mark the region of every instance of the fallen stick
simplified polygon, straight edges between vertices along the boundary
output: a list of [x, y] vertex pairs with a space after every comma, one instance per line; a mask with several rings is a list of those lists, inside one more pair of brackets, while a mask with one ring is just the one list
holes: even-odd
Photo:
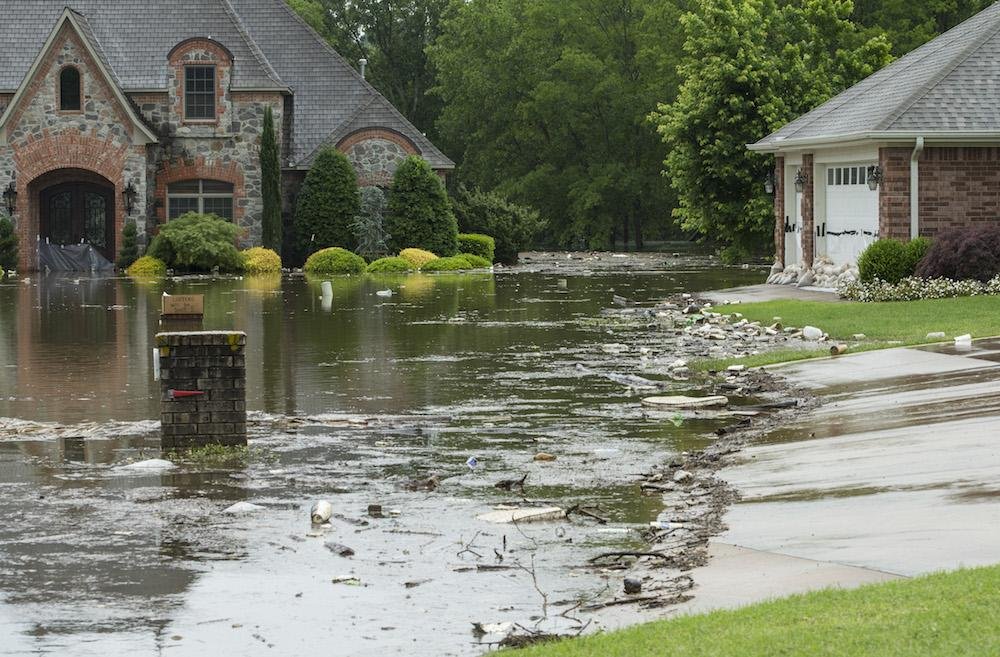
[[595, 520], [601, 525], [608, 524], [609, 520], [593, 513], [578, 505], [575, 505], [566, 510], [565, 515], [568, 516], [573, 513], [577, 513]]
[[590, 605], [581, 608], [581, 611], [593, 611], [615, 606], [638, 603], [660, 601], [662, 596], [654, 595], [648, 595], [646, 596], [638, 596], [627, 598], [618, 598], [607, 602]]
[[638, 557], [653, 557], [666, 560], [670, 560], [674, 557], [658, 552], [628, 551], [623, 551], [621, 552], [609, 552], [598, 555], [588, 560], [591, 563], [607, 558]]

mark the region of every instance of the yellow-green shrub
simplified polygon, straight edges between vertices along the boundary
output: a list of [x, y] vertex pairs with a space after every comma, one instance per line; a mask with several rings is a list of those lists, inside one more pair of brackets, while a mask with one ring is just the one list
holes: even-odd
[[403, 250], [399, 253], [399, 257], [403, 258], [409, 262], [416, 269], [421, 269], [429, 262], [439, 258], [432, 252], [416, 248], [408, 248]]
[[399, 257], [388, 257], [379, 259], [372, 262], [366, 268], [366, 273], [405, 273], [415, 269], [407, 259]]
[[163, 261], [151, 256], [143, 256], [130, 265], [125, 273], [132, 277], [162, 277], [166, 275], [167, 266]]
[[241, 252], [245, 273], [252, 275], [281, 272], [282, 264], [280, 257], [275, 251], [260, 247], [254, 247]]
[[305, 273], [324, 274], [356, 274], [364, 272], [366, 264], [363, 258], [345, 249], [338, 247], [331, 247], [313, 253], [307, 260], [304, 266]]

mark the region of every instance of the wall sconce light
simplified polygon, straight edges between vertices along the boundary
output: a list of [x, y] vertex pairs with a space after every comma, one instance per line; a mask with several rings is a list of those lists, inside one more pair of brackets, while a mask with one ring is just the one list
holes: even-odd
[[770, 195], [775, 193], [775, 179], [773, 171], [768, 171], [765, 177], [764, 184], [764, 188], [766, 193]]
[[129, 181], [122, 192], [122, 194], [126, 215], [131, 215], [132, 211], [133, 211], [138, 194], [132, 180]]
[[9, 216], [13, 216], [17, 206], [17, 195], [18, 195], [16, 187], [16, 172], [12, 172], [11, 181], [3, 193], [3, 202]]
[[797, 193], [803, 193], [806, 181], [806, 177], [802, 169], [800, 167], [797, 171], [796, 176], [794, 182], [795, 188]]
[[877, 165], [872, 165], [867, 168], [867, 183], [870, 190], [876, 191], [883, 182], [884, 175], [882, 167]]

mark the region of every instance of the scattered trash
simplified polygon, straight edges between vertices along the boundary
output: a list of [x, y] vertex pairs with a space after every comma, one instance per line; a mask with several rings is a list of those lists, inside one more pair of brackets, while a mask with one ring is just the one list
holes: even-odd
[[848, 350], [848, 346], [845, 344], [836, 344], [830, 347], [830, 351], [831, 355], [835, 356], [845, 354]]
[[377, 518], [383, 518], [383, 511], [381, 504], [369, 504], [367, 510], [367, 512], [370, 517]]
[[526, 508], [502, 509], [476, 516], [478, 520], [499, 524], [504, 524], [522, 522], [534, 522], [561, 519], [565, 517], [565, 511], [558, 507], [530, 507]]
[[416, 580], [404, 582], [404, 587], [408, 589], [417, 587], [423, 584], [428, 583], [432, 581], [431, 579], [423, 579], [419, 580]]
[[615, 305], [624, 307], [630, 305], [630, 301], [626, 298], [616, 294], [613, 297], [613, 302]]
[[746, 365], [742, 364], [735, 364], [737, 365], [732, 365], [727, 368], [727, 371], [732, 372], [742, 372], [746, 370]]
[[410, 491], [435, 491], [440, 484], [440, 478], [436, 475], [432, 475], [426, 478], [412, 480], [405, 485], [405, 488]]
[[622, 450], [615, 448], [599, 448], [593, 450], [593, 453], [596, 457], [605, 459], [614, 457], [620, 454]]
[[329, 521], [333, 512], [333, 508], [330, 502], [326, 501], [318, 501], [314, 503], [310, 512], [311, 520], [313, 524], [320, 525]]
[[[857, 341], [865, 340], [867, 336], [865, 336], [867, 335], [862, 333], [852, 334], [852, 338]], [[944, 337], [944, 334], [942, 333], [942, 337]]]
[[679, 411], [669, 418], [670, 421], [675, 427], [680, 428], [683, 424], [685, 419], [683, 415]]
[[325, 542], [325, 547], [336, 555], [347, 558], [353, 556], [356, 552], [351, 548], [335, 542]]
[[475, 470], [479, 463], [477, 457], [469, 457], [466, 462], [466, 464], [471, 471]]
[[347, 575], [343, 576], [336, 576], [330, 581], [334, 584], [343, 584], [353, 586], [361, 586], [361, 581], [358, 577], [351, 575]]
[[965, 335], [958, 336], [954, 338], [956, 345], [963, 344], [963, 343], [967, 344], [971, 344], [972, 338], [971, 334], [963, 334]]
[[550, 453], [544, 452], [540, 452], [535, 455], [533, 460], [539, 462], [548, 462], [555, 461], [557, 457]]
[[175, 464], [169, 461], [162, 459], [150, 459], [123, 465], [120, 469], [136, 471], [144, 471], [151, 472], [167, 470], [176, 468]]
[[677, 470], [673, 477], [673, 481], [677, 483], [681, 483], [689, 480], [692, 478], [692, 474], [690, 472], [683, 470]]
[[931, 332], [926, 335], [926, 339], [943, 340], [946, 336], [946, 332]]
[[629, 595], [641, 593], [642, 589], [642, 582], [638, 578], [626, 577], [624, 580], [624, 592]]
[[813, 341], [817, 341], [821, 339], [824, 335], [822, 330], [818, 328], [811, 326], [805, 326], [802, 330], [802, 337], [807, 340]]
[[567, 289], [568, 285], [568, 280], [566, 279], [558, 279], [557, 283], [557, 287], [560, 289]]
[[728, 398], [720, 395], [701, 397], [694, 397], [680, 395], [676, 396], [664, 396], [643, 398], [642, 403], [649, 406], [660, 407], [687, 408], [714, 407], [726, 406], [729, 402]]
[[509, 634], [514, 628], [514, 622], [504, 622], [502, 623], [472, 623], [473, 627], [473, 632], [475, 635], [480, 637], [492, 634]]
[[376, 292], [376, 296], [383, 297], [391, 297], [393, 296], [393, 292], [390, 288], [385, 290], [380, 290]]
[[239, 515], [257, 512], [263, 510], [265, 507], [246, 502], [238, 502], [223, 510], [223, 514], [234, 515]]
[[629, 375], [613, 373], [602, 373], [587, 367], [581, 364], [577, 364], [576, 369], [583, 375], [601, 376], [621, 385], [634, 388], [661, 388], [666, 384], [635, 375]]
[[610, 343], [602, 345], [602, 349], [605, 353], [616, 354], [623, 353], [628, 351], [628, 346], [623, 344], [617, 343]]

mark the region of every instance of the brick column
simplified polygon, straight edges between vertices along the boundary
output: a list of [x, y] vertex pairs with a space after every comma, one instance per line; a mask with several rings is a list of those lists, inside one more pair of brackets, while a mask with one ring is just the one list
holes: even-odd
[[890, 238], [907, 241], [910, 234], [910, 159], [913, 147], [885, 147], [879, 149], [879, 163], [883, 171], [883, 181], [879, 188], [879, 238]]
[[814, 168], [813, 164], [814, 158], [813, 154], [804, 154], [801, 168], [806, 180], [804, 186], [801, 211], [802, 239], [802, 261], [806, 266], [811, 267], [814, 259], [814, 237], [815, 233], [814, 220]]
[[776, 157], [774, 171], [774, 212], [775, 218], [774, 235], [775, 261], [785, 265], [785, 237], [784, 228], [785, 206], [785, 192], [784, 157]]
[[[245, 366], [246, 334], [241, 332], [177, 332], [157, 334], [155, 339], [161, 371], [161, 419], [162, 447], [167, 448], [187, 448], [210, 444], [233, 445], [246, 445]], [[190, 396], [179, 396], [177, 391], [197, 393]]]

